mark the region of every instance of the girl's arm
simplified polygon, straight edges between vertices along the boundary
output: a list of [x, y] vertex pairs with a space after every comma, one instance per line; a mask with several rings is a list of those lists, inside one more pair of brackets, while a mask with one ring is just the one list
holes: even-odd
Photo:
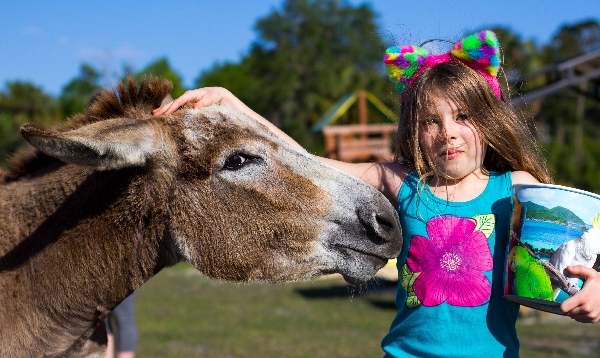
[[[199, 109], [214, 104], [225, 105], [244, 113], [267, 127], [272, 132], [288, 143], [302, 150], [306, 150], [295, 141], [295, 140], [247, 106], [230, 92], [227, 89], [219, 87], [208, 87], [186, 91], [182, 96], [160, 108], [153, 110], [153, 114], [157, 116], [174, 113], [178, 108], [187, 103], [193, 104], [193, 107]], [[349, 163], [321, 157], [314, 156], [314, 158], [335, 167], [364, 181], [383, 193], [393, 205], [397, 205], [397, 195], [402, 182], [408, 173], [405, 166], [395, 163]]]
[[270, 129], [275, 134], [290, 144], [299, 148], [303, 149], [295, 140], [258, 114], [246, 105], [225, 88], [217, 87], [207, 87], [198, 89], [186, 91], [182, 96], [160, 108], [153, 110], [153, 114], [157, 116], [174, 113], [180, 107], [187, 103], [192, 103], [194, 108], [200, 109], [213, 104], [225, 105], [244, 113]]
[[515, 184], [532, 184], [539, 183], [539, 181], [529, 173], [524, 171], [515, 171], [513, 172], [512, 173], [512, 183]]

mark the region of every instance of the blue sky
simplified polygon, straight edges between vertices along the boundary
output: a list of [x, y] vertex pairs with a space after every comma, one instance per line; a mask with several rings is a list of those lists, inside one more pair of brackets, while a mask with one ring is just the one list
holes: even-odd
[[[167, 57], [173, 67], [182, 77], [186, 86], [191, 87], [201, 71], [208, 69], [215, 63], [239, 60], [256, 37], [254, 25], [258, 19], [281, 7], [281, 0], [183, 0], [161, 1], [96, 0], [68, 1], [0, 0], [0, 89], [8, 81], [23, 80], [32, 82], [50, 94], [57, 95], [64, 85], [79, 73], [81, 63], [86, 62], [103, 71], [108, 82], [120, 73], [125, 63], [137, 71], [159, 57]], [[546, 44], [560, 26], [591, 18], [600, 20], [600, 0], [561, 1], [555, 0], [538, 0], [474, 1], [468, 0], [438, 1], [376, 0], [368, 1], [348, 0], [352, 4], [369, 3], [378, 14], [381, 31], [403, 43], [414, 43], [433, 38], [456, 39], [472, 30], [487, 26], [500, 25], [507, 26], [524, 38]]]

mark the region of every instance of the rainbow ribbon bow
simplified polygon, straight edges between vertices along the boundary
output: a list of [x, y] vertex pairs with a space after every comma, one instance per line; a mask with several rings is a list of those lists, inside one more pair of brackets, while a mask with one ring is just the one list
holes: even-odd
[[409, 87], [421, 71], [428, 67], [445, 62], [451, 62], [453, 58], [458, 60], [482, 74], [490, 84], [497, 96], [501, 99], [501, 90], [496, 77], [500, 66], [500, 56], [499, 45], [496, 34], [488, 29], [466, 37], [454, 45], [450, 52], [442, 55], [431, 55], [427, 49], [413, 45], [401, 46], [394, 46], [387, 49], [384, 60], [390, 79], [395, 82], [397, 91], [401, 93]]

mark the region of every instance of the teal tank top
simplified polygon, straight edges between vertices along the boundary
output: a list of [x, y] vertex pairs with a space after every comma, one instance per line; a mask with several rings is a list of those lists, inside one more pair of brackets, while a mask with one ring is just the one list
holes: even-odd
[[414, 171], [404, 181], [398, 194], [398, 208], [402, 229], [404, 245], [397, 262], [399, 276], [396, 303], [398, 310], [389, 332], [382, 341], [382, 348], [388, 357], [518, 357], [519, 345], [515, 327], [518, 311], [518, 305], [503, 299], [503, 282], [511, 207], [510, 203], [512, 180], [511, 173], [491, 173], [489, 181], [484, 191], [477, 198], [464, 202], [454, 202], [441, 199], [433, 195], [428, 184], [419, 181]]

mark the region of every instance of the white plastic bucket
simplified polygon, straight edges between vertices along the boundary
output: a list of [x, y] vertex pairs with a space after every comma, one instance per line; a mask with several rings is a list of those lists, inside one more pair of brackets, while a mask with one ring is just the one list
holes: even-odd
[[506, 253], [506, 266], [504, 288], [504, 298], [529, 307], [558, 314], [562, 314], [559, 308], [561, 302], [578, 292], [584, 282], [577, 277], [570, 277], [565, 270], [566, 266], [581, 265], [596, 268], [598, 255], [600, 254], [600, 195], [568, 187], [545, 184], [513, 184], [512, 213], [510, 228], [510, 238]]

